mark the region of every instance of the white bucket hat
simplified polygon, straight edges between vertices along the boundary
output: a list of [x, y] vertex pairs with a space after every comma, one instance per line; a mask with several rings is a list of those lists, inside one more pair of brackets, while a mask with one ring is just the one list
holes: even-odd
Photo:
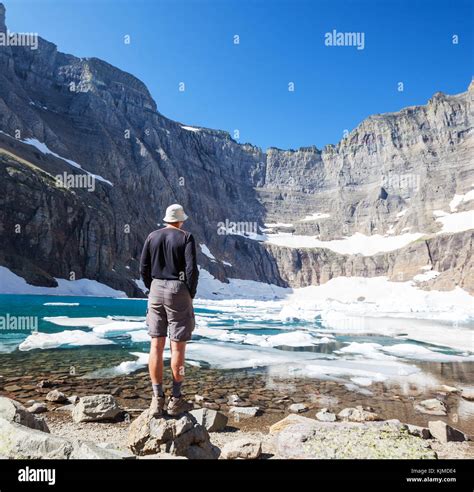
[[173, 204], [168, 206], [166, 210], [166, 214], [162, 221], [168, 223], [183, 222], [189, 218], [184, 212], [184, 210], [182, 206], [178, 204]]

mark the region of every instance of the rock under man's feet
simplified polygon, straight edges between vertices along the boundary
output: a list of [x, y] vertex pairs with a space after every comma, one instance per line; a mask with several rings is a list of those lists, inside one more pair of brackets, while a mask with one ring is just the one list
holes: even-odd
[[171, 397], [168, 403], [167, 411], [168, 415], [175, 416], [179, 415], [183, 413], [188, 412], [193, 408], [193, 405], [189, 403], [182, 396], [178, 398]]
[[150, 407], [150, 411], [152, 416], [158, 418], [163, 416], [164, 407], [165, 405], [165, 397], [157, 397], [153, 396], [152, 401]]

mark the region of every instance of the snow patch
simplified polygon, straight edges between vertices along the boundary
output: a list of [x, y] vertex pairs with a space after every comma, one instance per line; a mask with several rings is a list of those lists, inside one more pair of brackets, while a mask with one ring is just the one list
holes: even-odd
[[387, 252], [399, 249], [424, 236], [424, 234], [420, 233], [407, 233], [396, 236], [384, 236], [377, 234], [369, 236], [360, 233], [356, 233], [352, 236], [339, 240], [321, 241], [315, 236], [311, 236], [295, 235], [287, 233], [280, 233], [276, 234], [267, 234], [266, 242], [280, 246], [294, 248], [326, 248], [341, 254], [361, 254], [364, 256], [370, 256], [382, 252]]
[[43, 287], [30, 285], [21, 277], [15, 274], [5, 267], [0, 266], [0, 294], [17, 294], [24, 295], [28, 294], [41, 295], [80, 296], [107, 297], [126, 297], [125, 293], [110, 287], [95, 280], [85, 279], [81, 279], [72, 281], [56, 278], [58, 285], [57, 287]]
[[202, 253], [214, 262], [216, 262], [216, 259], [207, 246], [207, 245], [201, 243], [199, 246], [200, 246]]
[[22, 140], [25, 144], [31, 145], [38, 149], [38, 150], [44, 154], [49, 154], [53, 156], [62, 160], [70, 165], [79, 169], [92, 176], [96, 179], [105, 183], [113, 187], [113, 183], [112, 183], [101, 176], [100, 175], [96, 175], [82, 168], [82, 166], [76, 162], [72, 160], [65, 158], [50, 150], [47, 145], [34, 138], [29, 138]]

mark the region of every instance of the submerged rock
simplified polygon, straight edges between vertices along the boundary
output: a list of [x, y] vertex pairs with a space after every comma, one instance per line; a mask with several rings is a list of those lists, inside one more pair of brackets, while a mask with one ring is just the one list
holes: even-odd
[[295, 413], [302, 413], [308, 410], [308, 406], [306, 404], [302, 403], [295, 403], [291, 405], [290, 405], [288, 409], [290, 412]]
[[235, 420], [251, 418], [256, 416], [260, 410], [260, 408], [258, 407], [231, 407], [229, 410], [229, 415], [233, 417], [234, 419]]
[[65, 394], [56, 389], [51, 391], [46, 395], [46, 399], [49, 401], [57, 403], [64, 403], [69, 402], [69, 401]]
[[447, 412], [446, 407], [444, 403], [437, 399], [429, 399], [421, 402], [415, 405], [416, 410], [422, 413], [433, 415], [442, 416], [446, 416]]

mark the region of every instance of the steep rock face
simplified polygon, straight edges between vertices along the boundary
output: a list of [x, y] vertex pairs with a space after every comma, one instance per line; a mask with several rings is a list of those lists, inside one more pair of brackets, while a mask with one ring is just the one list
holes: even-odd
[[[455, 194], [463, 194], [470, 190], [474, 179], [473, 153], [474, 147], [471, 100], [474, 90], [472, 83], [468, 92], [453, 97], [438, 93], [424, 106], [406, 108], [397, 113], [371, 116], [363, 122], [336, 146], [326, 146], [322, 152], [312, 148], [290, 151], [270, 150], [267, 155], [264, 186], [258, 188], [268, 211], [269, 222], [280, 221], [293, 223], [297, 232], [320, 235], [323, 240], [332, 239], [357, 232], [366, 234], [385, 233], [392, 227], [395, 234], [410, 226], [412, 231], [435, 232], [441, 228], [433, 219], [433, 210], [449, 209], [449, 203]], [[296, 222], [307, 214], [317, 212], [330, 214], [329, 218], [303, 223]], [[396, 216], [407, 209], [402, 218]]]
[[372, 256], [352, 255], [342, 255], [323, 248], [289, 248], [272, 245], [266, 245], [278, 264], [280, 276], [290, 285], [318, 285], [338, 276], [352, 276], [365, 277], [386, 276], [393, 281], [406, 281], [426, 270], [432, 270], [440, 274], [434, 279], [420, 283], [419, 287], [449, 290], [459, 286], [474, 294], [474, 260], [472, 256], [472, 245], [474, 234], [470, 231], [449, 235], [435, 236], [418, 240], [405, 247], [395, 251], [376, 254]]
[[[0, 172], [5, 191], [0, 197], [0, 228], [3, 240], [0, 262], [36, 285], [56, 285], [55, 278], [92, 278], [137, 296], [138, 263], [141, 247], [148, 233], [157, 228], [167, 204], [181, 202], [192, 219], [186, 225], [196, 236], [198, 244], [206, 244], [216, 261], [199, 252], [199, 264], [221, 280], [232, 277], [296, 286], [320, 283], [338, 275], [387, 275], [395, 279], [400, 271], [406, 280], [419, 271], [414, 265], [432, 265], [443, 274], [434, 281], [438, 287], [472, 286], [471, 233], [436, 235], [440, 228], [432, 210], [449, 210], [453, 194], [466, 194], [474, 180], [471, 104], [473, 85], [467, 93], [455, 96], [435, 95], [426, 106], [407, 108], [397, 113], [371, 116], [335, 146], [284, 151], [237, 144], [226, 132], [184, 126], [161, 115], [143, 82], [98, 59], [81, 59], [58, 52], [56, 46], [40, 38], [38, 51], [25, 47], [0, 47]], [[341, 255], [327, 249], [280, 248], [239, 235], [224, 233], [233, 222], [248, 232], [259, 233], [267, 222], [290, 222], [292, 226], [283, 230], [330, 240], [354, 234], [399, 234], [406, 231], [429, 233], [427, 239], [393, 252], [371, 256]], [[62, 188], [55, 182], [56, 175], [84, 176], [85, 171], [98, 176], [91, 191], [80, 187]], [[306, 215], [326, 213], [327, 217], [301, 221]], [[460, 203], [456, 211], [467, 210], [473, 202]], [[0, 31], [4, 25], [4, 10], [0, 3]], [[431, 260], [426, 246], [431, 243]]]

